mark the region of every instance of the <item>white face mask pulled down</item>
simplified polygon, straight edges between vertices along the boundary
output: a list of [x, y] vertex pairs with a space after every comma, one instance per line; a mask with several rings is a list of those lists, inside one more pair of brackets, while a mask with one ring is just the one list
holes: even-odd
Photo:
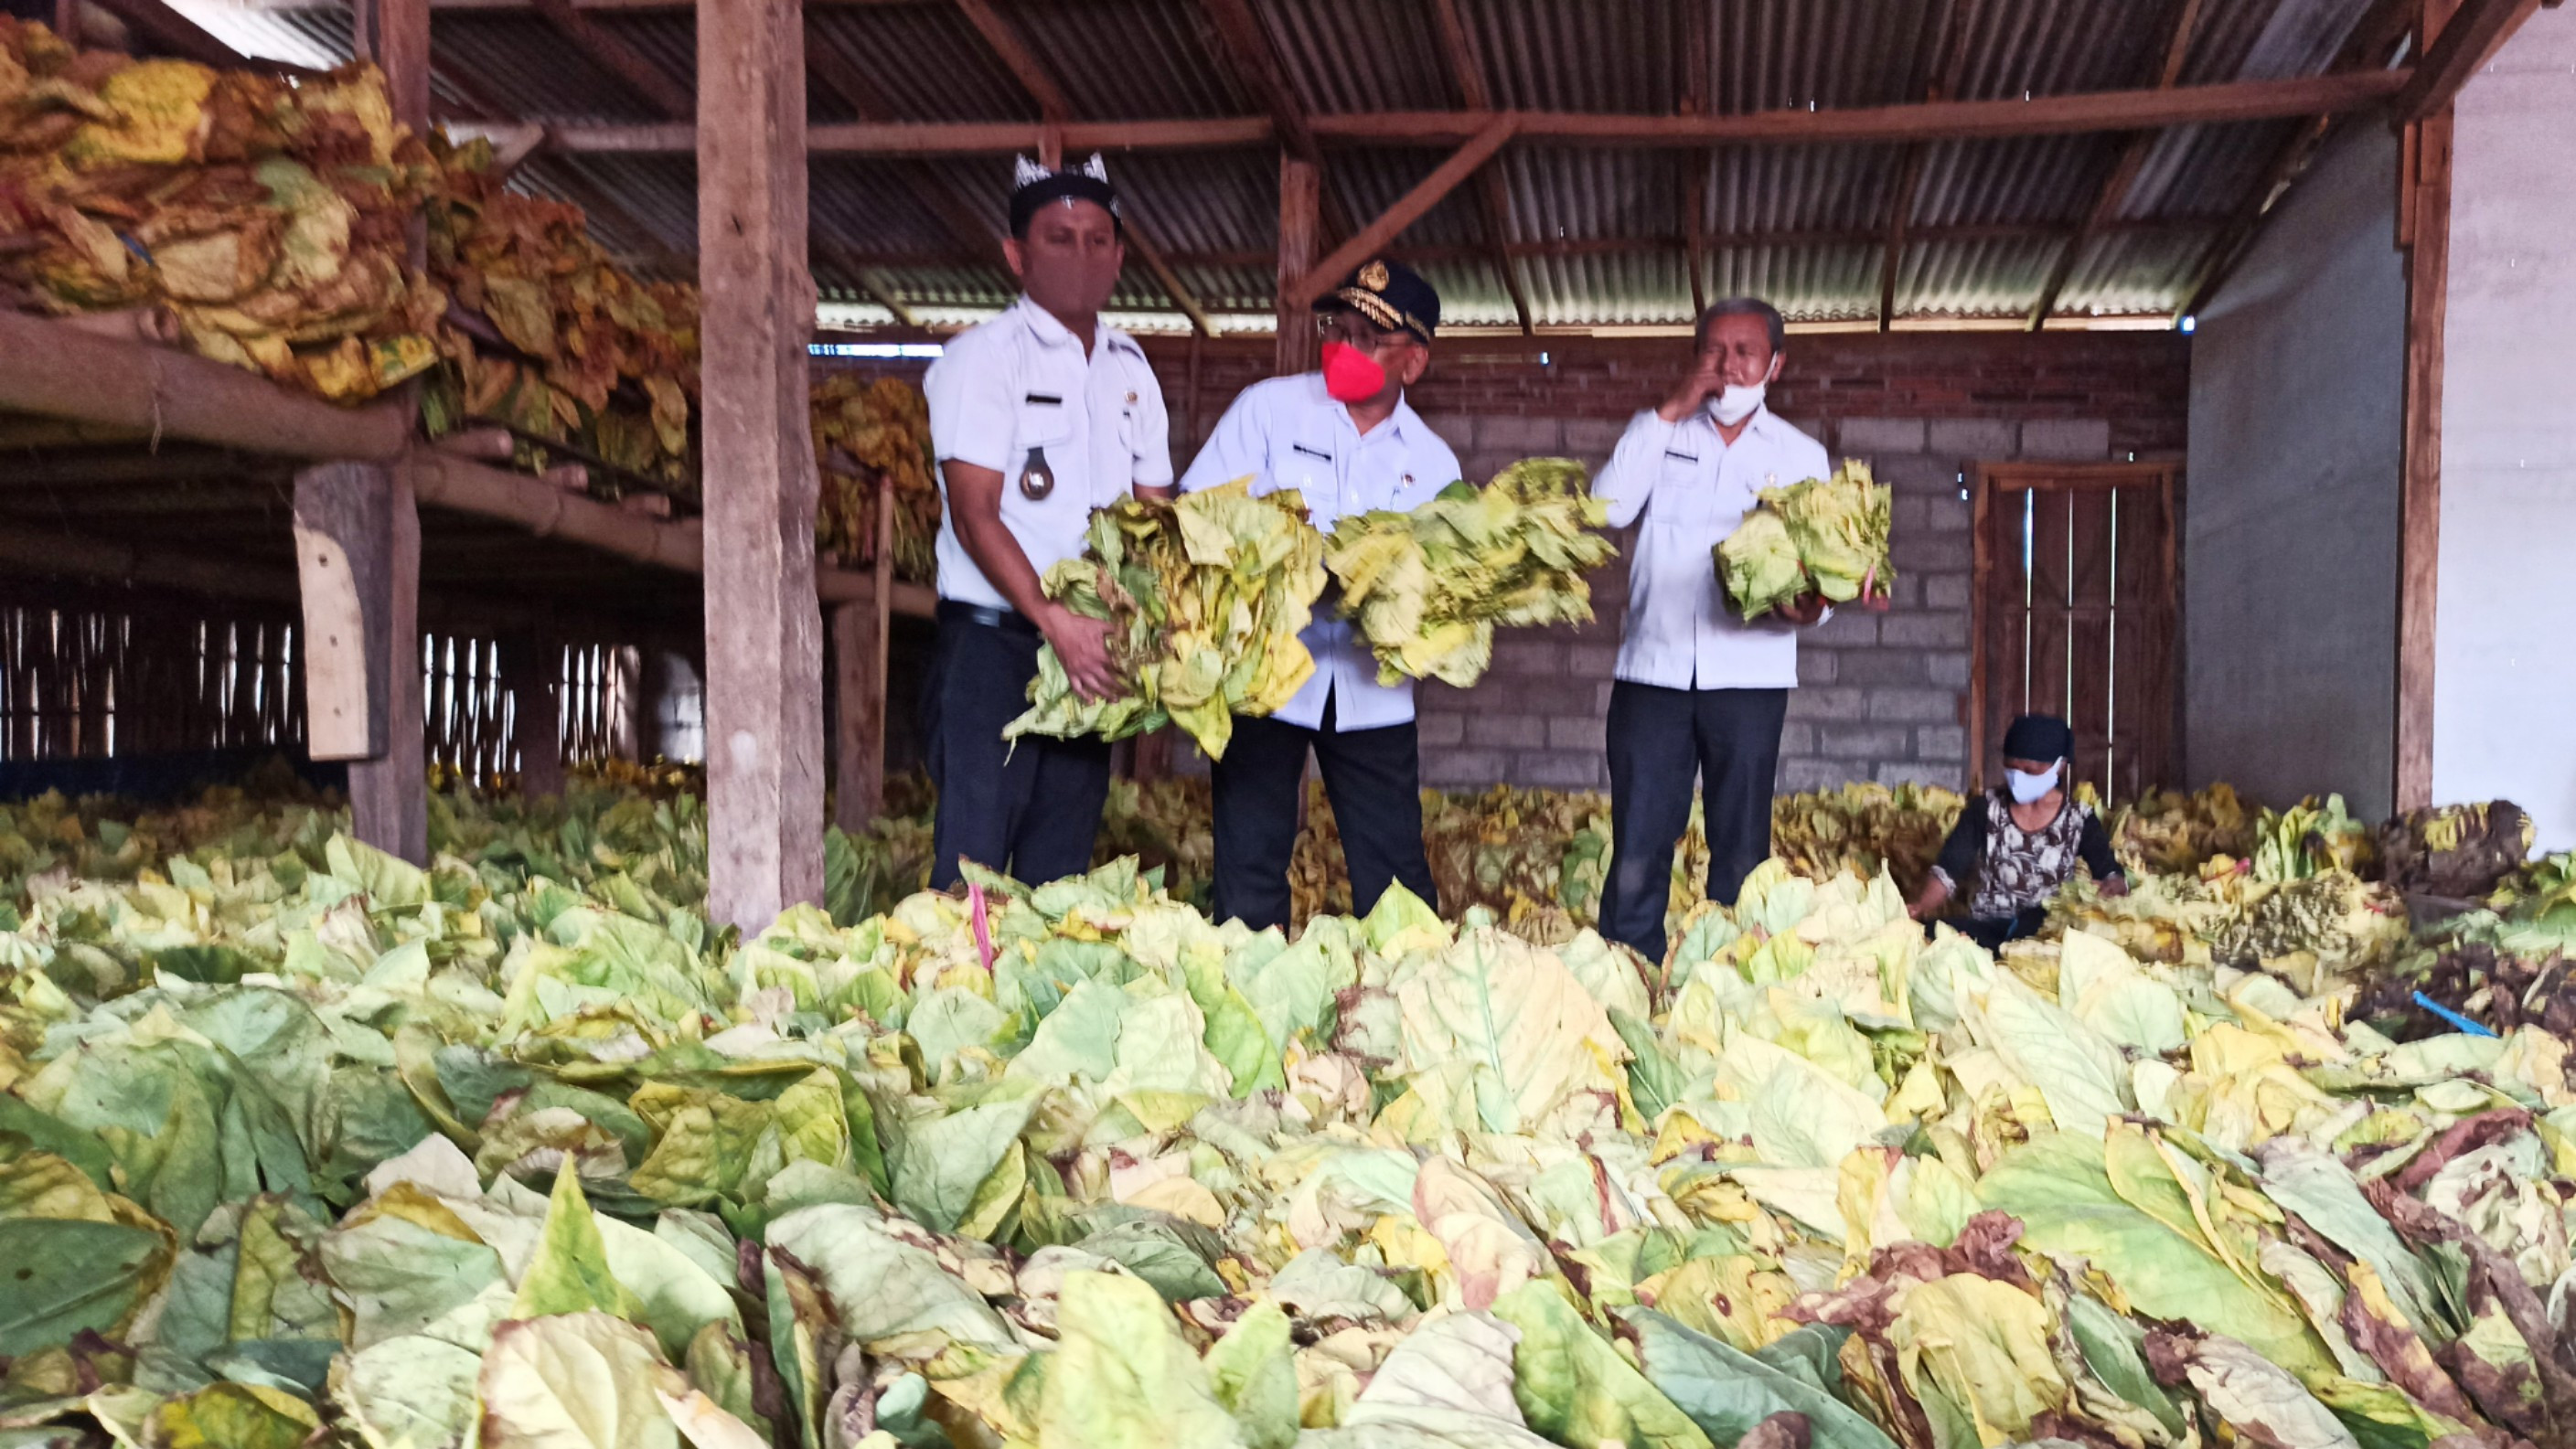
[[2055, 788], [2062, 770], [2062, 761], [2038, 773], [2030, 773], [2016, 769], [2007, 771], [2007, 782], [2010, 793], [2015, 802], [2024, 805], [2034, 804]]
[[1734, 427], [1750, 417], [1763, 403], [1767, 385], [1758, 383], [1753, 385], [1728, 384], [1708, 405], [1712, 415], [1721, 426]]

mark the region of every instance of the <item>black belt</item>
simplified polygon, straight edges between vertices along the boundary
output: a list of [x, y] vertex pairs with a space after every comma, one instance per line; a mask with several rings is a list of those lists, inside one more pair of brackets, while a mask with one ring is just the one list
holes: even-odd
[[937, 622], [978, 625], [1032, 638], [1040, 638], [1041, 632], [1034, 622], [1016, 611], [943, 598], [937, 604], [935, 614]]

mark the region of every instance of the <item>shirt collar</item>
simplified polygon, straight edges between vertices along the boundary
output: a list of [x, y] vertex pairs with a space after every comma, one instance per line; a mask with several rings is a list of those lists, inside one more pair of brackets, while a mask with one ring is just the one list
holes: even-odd
[[[1024, 293], [1016, 305], [1024, 323], [1041, 344], [1050, 347], [1057, 347], [1069, 344], [1079, 349], [1079, 339], [1055, 316]], [[1100, 328], [1101, 333], [1105, 336], [1106, 328]]]
[[1425, 427], [1419, 415], [1411, 408], [1408, 397], [1400, 395], [1397, 405], [1386, 422], [1378, 431], [1363, 435], [1359, 434], [1346, 405], [1331, 397], [1321, 372], [1317, 371], [1305, 375], [1309, 399], [1314, 405], [1330, 410], [1340, 423], [1351, 428], [1356, 436], [1370, 441], [1384, 434], [1409, 443], [1414, 432]]

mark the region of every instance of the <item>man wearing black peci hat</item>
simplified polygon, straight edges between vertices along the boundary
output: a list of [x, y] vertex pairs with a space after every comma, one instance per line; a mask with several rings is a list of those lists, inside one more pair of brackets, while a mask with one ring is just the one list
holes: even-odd
[[[1214, 914], [1260, 928], [1290, 924], [1289, 880], [1304, 764], [1311, 750], [1332, 804], [1358, 911], [1366, 913], [1389, 884], [1399, 881], [1427, 902], [1436, 897], [1422, 841], [1418, 744], [1412, 684], [1380, 685], [1374, 657], [1352, 626], [1321, 607], [1301, 638], [1315, 659], [1315, 674], [1287, 705], [1268, 718], [1238, 718], [1223, 759], [1213, 764]], [[1456, 455], [1404, 401], [1404, 389], [1423, 375], [1439, 320], [1439, 298], [1429, 283], [1401, 264], [1371, 260], [1315, 304], [1322, 341], [1321, 371], [1259, 382], [1236, 399], [1181, 481], [1182, 491], [1206, 490], [1249, 475], [1256, 493], [1298, 489], [1318, 529], [1354, 513], [1416, 508], [1461, 476]]]
[[1003, 740], [1001, 731], [1025, 706], [1041, 643], [1052, 645], [1078, 691], [1102, 698], [1120, 687], [1106, 653], [1106, 624], [1081, 617], [1043, 595], [1039, 580], [1048, 566], [1082, 552], [1089, 513], [1128, 494], [1169, 497], [1172, 478], [1164, 404], [1156, 378], [1135, 339], [1098, 319], [1123, 266], [1123, 233], [1105, 167], [1096, 155], [1083, 169], [1050, 170], [1021, 160], [1004, 255], [1025, 289], [1015, 306], [950, 341], [924, 381], [944, 503], [938, 541], [938, 634], [923, 703], [927, 767], [938, 792], [930, 884], [940, 890], [957, 883], [961, 857], [1035, 883], [1087, 870], [1107, 793], [1110, 748], [1097, 738]]

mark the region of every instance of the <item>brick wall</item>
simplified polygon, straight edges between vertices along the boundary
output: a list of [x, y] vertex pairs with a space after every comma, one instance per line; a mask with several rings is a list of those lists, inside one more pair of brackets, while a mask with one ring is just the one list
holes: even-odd
[[[2186, 441], [2189, 340], [2163, 333], [1794, 335], [1770, 405], [1821, 441], [1834, 457], [1863, 457], [1895, 491], [1895, 606], [1883, 615], [1850, 610], [1805, 635], [1782, 743], [1781, 789], [1815, 789], [1857, 780], [1963, 784], [1971, 618], [1969, 510], [1961, 480], [1979, 461], [2179, 457]], [[1593, 578], [1597, 620], [1581, 628], [1511, 631], [1498, 641], [1492, 671], [1470, 692], [1427, 682], [1419, 694], [1426, 784], [1463, 788], [1500, 782], [1578, 788], [1606, 786], [1602, 730], [1628, 587], [1622, 559]], [[1412, 401], [1479, 479], [1526, 455], [1567, 455], [1600, 466], [1633, 413], [1668, 392], [1689, 352], [1685, 339], [1454, 338], [1444, 342]], [[1271, 347], [1265, 338], [1200, 343], [1194, 388], [1187, 341], [1151, 338], [1146, 345], [1162, 378], [1182, 467], [1238, 390], [1268, 374]]]

